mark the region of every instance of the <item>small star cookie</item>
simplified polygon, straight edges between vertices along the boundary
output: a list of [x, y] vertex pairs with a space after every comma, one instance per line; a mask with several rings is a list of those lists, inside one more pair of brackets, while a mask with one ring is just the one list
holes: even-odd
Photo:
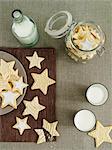
[[39, 112], [45, 109], [45, 106], [39, 104], [39, 101], [37, 96], [35, 97], [34, 97], [32, 101], [25, 101], [24, 99], [23, 103], [24, 103], [26, 107], [23, 113], [24, 117], [25, 115], [29, 115], [29, 114], [33, 116], [36, 121], [38, 118]]
[[17, 81], [14, 81], [12, 82], [13, 86], [13, 90], [16, 91], [18, 91], [22, 96], [23, 92], [23, 89], [27, 87], [29, 85], [23, 82], [23, 77], [19, 77], [21, 78]]
[[11, 90], [11, 86], [9, 82], [6, 80], [0, 80], [0, 92], [4, 91], [5, 90]]
[[8, 80], [6, 79], [10, 80], [8, 81], [17, 80], [19, 76], [18, 75], [18, 70], [19, 69], [15, 70], [13, 68], [15, 64], [15, 61], [6, 62], [5, 60], [1, 59], [0, 62], [0, 75], [1, 75], [3, 80]]
[[43, 92], [44, 95], [46, 95], [48, 90], [48, 87], [56, 82], [48, 76], [48, 69], [45, 69], [41, 74], [33, 73], [31, 73], [32, 76], [34, 80], [34, 82], [31, 88], [32, 90], [39, 89]]
[[11, 90], [7, 91], [2, 91], [1, 94], [2, 101], [1, 108], [4, 108], [9, 105], [16, 109], [17, 109], [17, 105], [16, 101], [17, 99], [20, 95], [19, 93], [11, 91]]
[[12, 72], [15, 70], [13, 69], [15, 64], [15, 61], [11, 61], [7, 63], [9, 68]]
[[36, 67], [40, 69], [41, 69], [41, 62], [46, 58], [40, 57], [39, 57], [36, 51], [35, 51], [33, 55], [34, 56], [28, 57], [26, 57], [30, 62], [29, 68]]
[[58, 122], [58, 121], [51, 123], [50, 124], [47, 120], [43, 119], [43, 127], [46, 131], [50, 132], [49, 133], [52, 137], [57, 136], [59, 136], [59, 134], [56, 129]]
[[46, 142], [45, 134], [44, 133], [43, 129], [35, 129], [35, 131], [38, 135], [39, 136], [37, 142], [37, 144], [40, 144]]
[[112, 140], [109, 134], [111, 132], [112, 128], [112, 126], [110, 126], [104, 127], [98, 120], [96, 124], [96, 129], [95, 130], [88, 133], [88, 135], [94, 138], [96, 142], [96, 146], [97, 148], [104, 142], [112, 143]]
[[28, 129], [32, 129], [31, 128], [27, 123], [28, 117], [24, 118], [25, 119], [21, 119], [17, 117], [16, 118], [16, 122], [17, 122], [13, 127], [14, 129], [18, 129], [21, 136], [23, 134], [24, 130]]
[[0, 72], [4, 80], [8, 78], [11, 73], [11, 71], [12, 65], [9, 65], [5, 60], [1, 59], [0, 62]]

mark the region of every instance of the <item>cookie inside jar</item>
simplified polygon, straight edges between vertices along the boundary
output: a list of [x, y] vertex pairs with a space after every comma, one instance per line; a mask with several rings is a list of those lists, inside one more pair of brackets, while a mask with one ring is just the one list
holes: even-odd
[[75, 46], [76, 46], [80, 49], [85, 51], [89, 51], [94, 49], [97, 48], [100, 43], [101, 39], [100, 34], [96, 27], [95, 26], [91, 24], [85, 23], [86, 24], [82, 24], [77, 26], [73, 29], [72, 40]]
[[99, 27], [94, 24], [90, 23], [79, 23], [73, 27], [72, 28], [71, 32], [68, 37], [66, 42], [66, 46], [68, 51], [69, 56], [70, 56], [77, 61], [81, 59], [82, 60], [87, 60], [91, 59], [97, 54], [97, 50], [101, 47], [102, 39], [101, 31], [100, 31]]

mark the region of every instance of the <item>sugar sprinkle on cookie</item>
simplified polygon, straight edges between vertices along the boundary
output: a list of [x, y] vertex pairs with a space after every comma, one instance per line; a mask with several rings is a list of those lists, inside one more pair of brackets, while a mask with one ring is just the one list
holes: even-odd
[[17, 101], [16, 103], [17, 98], [21, 95], [19, 93], [11, 91], [7, 90], [9, 91], [2, 91], [1, 94], [2, 101], [1, 108], [4, 108], [9, 105], [10, 106], [11, 106], [15, 109], [17, 109]]

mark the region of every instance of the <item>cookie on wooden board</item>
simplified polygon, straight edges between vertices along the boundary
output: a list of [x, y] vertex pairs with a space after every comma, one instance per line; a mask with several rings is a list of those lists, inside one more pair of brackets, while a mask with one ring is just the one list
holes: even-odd
[[37, 142], [37, 144], [40, 144], [46, 142], [46, 139], [43, 129], [35, 129], [35, 131], [38, 135], [39, 136]]
[[57, 130], [56, 129], [58, 122], [59, 121], [57, 121], [50, 123], [48, 121], [44, 119], [43, 120], [43, 129], [45, 129], [48, 133], [49, 131], [49, 133], [52, 137], [57, 136], [59, 136], [59, 134]]
[[23, 103], [24, 103], [26, 108], [25, 109], [23, 113], [23, 116], [28, 115], [32, 115], [36, 121], [38, 118], [39, 112], [45, 109], [45, 106], [39, 104], [39, 100], [37, 95], [36, 97], [34, 97], [32, 101], [28, 101], [24, 100]]
[[48, 91], [48, 87], [56, 82], [54, 81], [56, 80], [54, 80], [48, 76], [48, 69], [45, 69], [41, 74], [33, 73], [31, 73], [32, 76], [34, 80], [34, 82], [31, 88], [32, 90], [39, 89], [43, 92], [44, 95], [46, 95]]
[[41, 62], [46, 58], [40, 57], [39, 57], [36, 51], [35, 51], [33, 55], [34, 56], [29, 56], [25, 57], [29, 60], [29, 63], [30, 61], [29, 68], [36, 67], [40, 69], [41, 69]]
[[16, 123], [13, 127], [13, 128], [18, 130], [21, 136], [26, 129], [31, 129], [31, 128], [27, 123], [28, 117], [24, 118], [25, 119], [21, 119], [17, 117], [16, 118]]

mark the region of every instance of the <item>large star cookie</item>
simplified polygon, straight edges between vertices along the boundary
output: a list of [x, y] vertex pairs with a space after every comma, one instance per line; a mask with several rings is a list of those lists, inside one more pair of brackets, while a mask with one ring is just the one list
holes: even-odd
[[27, 123], [28, 117], [24, 118], [25, 119], [21, 119], [17, 117], [16, 116], [16, 121], [17, 123], [12, 127], [19, 130], [20, 135], [22, 135], [24, 131], [24, 130], [28, 129], [32, 129], [31, 128]]
[[1, 92], [2, 102], [1, 108], [4, 108], [9, 105], [16, 109], [17, 109], [17, 101], [16, 103], [17, 98], [21, 95], [19, 93], [15, 92], [8, 90], [10, 91], [3, 91]]
[[36, 51], [35, 51], [33, 55], [34, 56], [28, 57], [26, 57], [30, 62], [29, 68], [36, 67], [40, 69], [41, 69], [41, 62], [46, 58], [40, 57], [39, 57]]
[[109, 134], [111, 132], [112, 128], [112, 126], [110, 126], [104, 127], [98, 120], [96, 124], [96, 129], [95, 130], [88, 133], [88, 135], [94, 138], [96, 142], [96, 146], [97, 148], [104, 142], [112, 143], [112, 140]]
[[43, 119], [43, 127], [48, 133], [49, 131], [49, 133], [52, 137], [57, 136], [59, 136], [59, 134], [56, 129], [58, 122], [58, 121], [51, 123], [50, 124], [47, 120]]
[[23, 115], [29, 115], [29, 114], [33, 116], [36, 121], [38, 118], [39, 112], [45, 109], [45, 106], [39, 104], [39, 101], [37, 96], [35, 97], [34, 97], [32, 101], [24, 101], [26, 100], [23, 101], [26, 107], [23, 113]]
[[35, 129], [35, 131], [38, 135], [39, 136], [37, 142], [37, 144], [40, 144], [46, 142], [45, 134], [44, 133], [43, 129]]
[[32, 90], [39, 89], [45, 94], [43, 95], [46, 95], [48, 90], [48, 87], [56, 82], [48, 76], [48, 69], [45, 69], [41, 74], [33, 73], [31, 74], [34, 80], [34, 82], [31, 88]]

